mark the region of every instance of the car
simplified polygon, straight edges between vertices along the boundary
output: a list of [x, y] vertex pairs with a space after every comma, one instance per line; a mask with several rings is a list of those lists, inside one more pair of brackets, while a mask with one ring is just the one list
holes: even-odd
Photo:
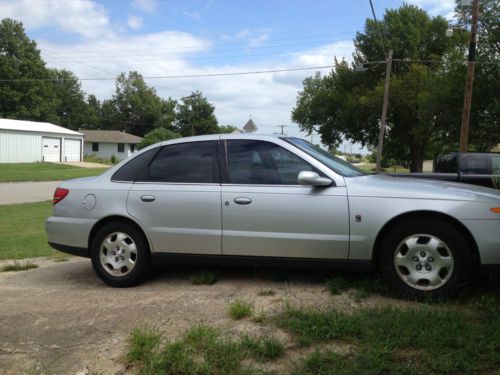
[[46, 221], [46, 231], [49, 244], [57, 250], [89, 258], [97, 275], [106, 283], [115, 287], [126, 287], [138, 284], [149, 275], [153, 263], [214, 265], [212, 264], [342, 269], [364, 271], [379, 270], [394, 289], [405, 295], [440, 297], [450, 294], [466, 283], [480, 267], [496, 270], [500, 262], [500, 193], [493, 189], [463, 184], [417, 179], [403, 179], [377, 174], [368, 174], [303, 139], [287, 136], [243, 134], [224, 134], [188, 137], [163, 142], [147, 147], [99, 176], [65, 181], [55, 190], [53, 213]]

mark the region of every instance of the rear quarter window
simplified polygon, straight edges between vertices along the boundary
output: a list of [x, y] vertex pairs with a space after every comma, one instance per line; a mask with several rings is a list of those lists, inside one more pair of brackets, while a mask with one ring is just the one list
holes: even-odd
[[114, 173], [111, 179], [112, 181], [129, 182], [133, 182], [137, 180], [140, 174], [147, 166], [152, 157], [158, 152], [159, 148], [155, 148], [138, 155], [121, 167], [118, 171]]

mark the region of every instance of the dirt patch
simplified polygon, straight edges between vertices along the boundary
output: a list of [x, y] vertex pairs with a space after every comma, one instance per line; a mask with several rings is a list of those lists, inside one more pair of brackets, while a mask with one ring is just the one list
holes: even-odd
[[[196, 270], [191, 268], [164, 268], [157, 270], [149, 281], [137, 288], [117, 289], [106, 286], [95, 275], [88, 259], [72, 258], [68, 262], [58, 263], [51, 260], [34, 260], [40, 268], [32, 270], [0, 274], [0, 373], [25, 373], [39, 367], [50, 374], [74, 374], [89, 369], [107, 374], [125, 373], [123, 356], [126, 351], [127, 338], [132, 328], [141, 323], [148, 322], [157, 325], [169, 339], [173, 339], [194, 323], [203, 322], [218, 326], [230, 335], [253, 334], [272, 334], [285, 341], [290, 341], [286, 333], [252, 320], [233, 321], [227, 317], [227, 305], [236, 298], [252, 301], [254, 305], [254, 314], [261, 312], [268, 317], [282, 311], [285, 303], [300, 306], [319, 308], [335, 307], [345, 311], [351, 311], [357, 307], [394, 302], [378, 297], [356, 302], [346, 293], [336, 296], [330, 296], [316, 271], [296, 273], [289, 282], [275, 282], [249, 269], [222, 269], [218, 271], [218, 282], [213, 286], [191, 284], [190, 277]], [[273, 296], [257, 296], [262, 289], [276, 291]]]

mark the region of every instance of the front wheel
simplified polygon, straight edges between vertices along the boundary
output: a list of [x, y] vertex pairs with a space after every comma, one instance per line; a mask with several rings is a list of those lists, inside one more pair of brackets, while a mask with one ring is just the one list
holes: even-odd
[[384, 278], [398, 291], [405, 295], [415, 297], [444, 297], [454, 292], [460, 286], [469, 281], [472, 265], [472, 253], [467, 240], [455, 227], [444, 221], [433, 219], [414, 219], [397, 224], [385, 237], [382, 243], [381, 257], [380, 262]]
[[135, 285], [141, 282], [148, 274], [150, 267], [150, 261], [148, 244], [142, 233], [131, 224], [123, 222], [114, 222], [106, 225], [98, 230], [91, 243], [91, 255], [93, 268], [98, 276], [107, 284], [114, 287], [126, 287]]

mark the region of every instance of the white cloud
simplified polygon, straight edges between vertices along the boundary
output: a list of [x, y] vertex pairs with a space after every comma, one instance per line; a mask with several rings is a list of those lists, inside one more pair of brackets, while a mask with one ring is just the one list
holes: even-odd
[[[50, 66], [70, 69], [81, 78], [98, 77], [115, 77], [121, 72], [136, 70], [146, 77], [207, 74], [280, 69], [292, 67], [331, 65], [334, 57], [350, 59], [353, 49], [352, 41], [345, 41], [253, 63], [236, 63], [219, 66], [207, 64], [195, 64], [189, 60], [190, 54], [178, 54], [186, 51], [200, 53], [211, 51], [211, 43], [187, 33], [175, 32], [163, 32], [154, 34], [130, 37], [124, 36], [105, 39], [77, 45], [59, 45], [39, 42], [43, 55]], [[305, 77], [315, 74], [313, 70], [251, 75], [173, 79], [148, 79], [147, 83], [155, 88], [162, 97], [180, 98], [196, 90], [200, 90], [216, 108], [216, 115], [221, 124], [231, 124], [242, 127], [251, 114], [261, 133], [272, 133], [278, 131], [277, 125], [288, 124], [287, 133], [294, 135], [300, 135], [297, 125], [290, 122], [291, 111], [295, 105], [297, 93], [302, 87], [302, 81]], [[82, 81], [83, 88], [88, 93], [94, 93], [101, 99], [110, 98], [114, 91], [114, 80], [108, 81]], [[326, 73], [329, 69], [321, 70]]]
[[409, 0], [408, 2], [416, 5], [422, 8], [427, 10], [432, 16], [440, 15], [449, 20], [454, 18], [454, 11], [456, 4], [455, 0]]
[[269, 38], [271, 36], [272, 30], [267, 28], [265, 29], [258, 29], [246, 28], [233, 35], [224, 34], [221, 38], [224, 40], [239, 40], [248, 42], [248, 47], [253, 48], [258, 47], [264, 44]]
[[130, 28], [136, 30], [142, 28], [143, 23], [141, 18], [133, 15], [129, 15], [127, 23]]
[[139, 9], [145, 12], [150, 13], [154, 12], [157, 8], [158, 5], [156, 0], [132, 0], [131, 5], [135, 8]]
[[194, 20], [199, 21], [201, 20], [201, 16], [198, 12], [182, 11], [181, 10], [181, 14], [185, 16]]
[[105, 36], [109, 36], [112, 34], [109, 28], [109, 18], [105, 9], [102, 5], [90, 0], [73, 0], [69, 1], [51, 0], [39, 0], [35, 1], [25, 0], [0, 0], [0, 14], [5, 17], [21, 20], [27, 29], [36, 28], [46, 26], [52, 26], [65, 32], [74, 33], [78, 34], [86, 38], [92, 38]]

